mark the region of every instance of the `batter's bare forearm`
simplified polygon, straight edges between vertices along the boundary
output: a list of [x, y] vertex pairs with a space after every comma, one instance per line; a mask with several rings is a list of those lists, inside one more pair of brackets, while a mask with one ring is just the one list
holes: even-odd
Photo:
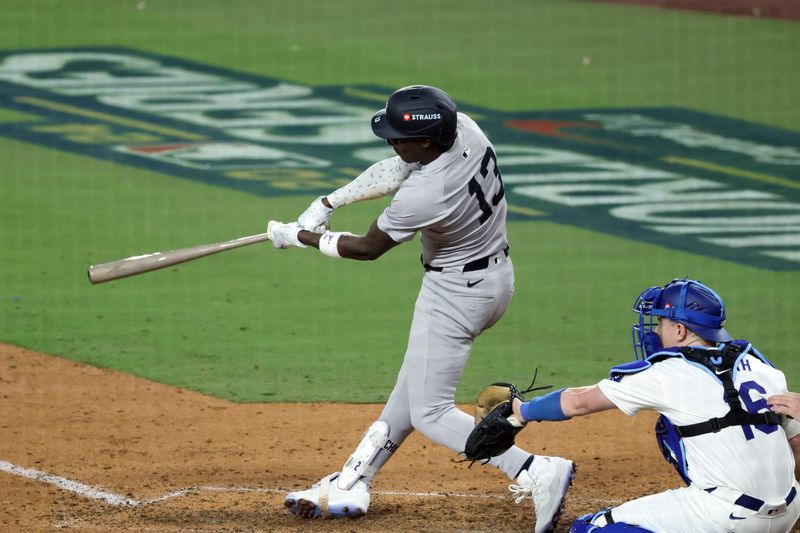
[[[374, 260], [399, 243], [394, 241], [377, 227], [377, 221], [374, 221], [366, 236], [346, 234], [338, 235], [336, 239], [336, 251], [339, 257], [344, 258], [365, 261]], [[298, 234], [298, 240], [304, 244], [319, 249], [323, 234], [302, 230]]]
[[342, 257], [356, 260], [367, 261], [375, 260], [382, 255], [388, 249], [383, 249], [370, 246], [367, 237], [344, 236], [339, 240], [338, 247], [339, 252]]
[[322, 234], [309, 231], [305, 230], [298, 231], [298, 240], [302, 243], [315, 248], [319, 250], [319, 241]]

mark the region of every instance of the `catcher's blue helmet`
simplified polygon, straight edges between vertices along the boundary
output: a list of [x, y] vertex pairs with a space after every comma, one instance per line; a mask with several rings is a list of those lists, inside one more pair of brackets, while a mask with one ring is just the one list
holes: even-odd
[[644, 358], [661, 348], [659, 338], [653, 331], [659, 316], [682, 324], [705, 340], [721, 343], [729, 342], [733, 339], [724, 327], [726, 313], [723, 300], [709, 287], [698, 281], [685, 278], [676, 279], [662, 287], [652, 287], [642, 292], [636, 299], [633, 309], [639, 316], [639, 320], [633, 327], [633, 339], [636, 356]]
[[389, 98], [385, 108], [377, 112], [372, 119], [372, 128], [375, 135], [384, 139], [417, 138], [429, 138], [446, 148], [451, 147], [456, 138], [457, 120], [457, 106], [448, 94], [438, 88], [422, 85], [415, 85], [402, 88], [394, 92]]

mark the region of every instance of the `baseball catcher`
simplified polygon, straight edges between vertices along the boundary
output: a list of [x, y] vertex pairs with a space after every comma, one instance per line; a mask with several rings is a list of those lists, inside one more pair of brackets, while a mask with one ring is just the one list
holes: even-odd
[[800, 457], [800, 422], [770, 411], [767, 398], [787, 393], [786, 376], [747, 340], [735, 340], [725, 327], [726, 311], [724, 301], [712, 288], [694, 279], [678, 278], [665, 285], [648, 288], [637, 296], [632, 310], [639, 316], [632, 328], [636, 360], [613, 367], [608, 377], [591, 386], [562, 388], [526, 402], [511, 398], [513, 417], [526, 421], [561, 421], [615, 408], [630, 416], [644, 409], [659, 412], [655, 438], [666, 460], [676, 469], [687, 486], [645, 496], [582, 516], [572, 523], [570, 533], [631, 533], [720, 531], [789, 533], [800, 516], [800, 486], [795, 478]]

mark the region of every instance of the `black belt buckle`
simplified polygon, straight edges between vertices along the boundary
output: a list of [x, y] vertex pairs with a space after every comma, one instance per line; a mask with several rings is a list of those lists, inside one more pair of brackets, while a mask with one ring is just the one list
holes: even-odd
[[[493, 255], [476, 260], [466, 264], [463, 269], [463, 272], [471, 272], [481, 270], [488, 268], [490, 260], [495, 254], [491, 254]], [[503, 250], [504, 255], [507, 257], [509, 252], [509, 246], [506, 246]]]
[[468, 263], [464, 265], [462, 272], [471, 272], [486, 269], [489, 265], [489, 257], [484, 257]]
[[[491, 256], [487, 256], [470, 262], [463, 266], [462, 272], [472, 272], [482, 270], [488, 268], [491, 257], [496, 254], [492, 254]], [[419, 256], [425, 270], [426, 271], [442, 272], [445, 269], [442, 267], [434, 267], [424, 262], [422, 256]], [[503, 250], [504, 255], [508, 258], [509, 250], [509, 246], [506, 246]]]

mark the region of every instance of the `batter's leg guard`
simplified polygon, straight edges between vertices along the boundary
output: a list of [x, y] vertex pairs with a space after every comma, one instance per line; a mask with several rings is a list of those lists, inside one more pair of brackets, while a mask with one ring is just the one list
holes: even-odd
[[346, 462], [341, 472], [337, 472], [325, 477], [308, 490], [291, 492], [285, 498], [284, 505], [293, 515], [305, 518], [330, 517], [348, 517], [353, 518], [365, 516], [371, 500], [369, 488], [372, 478], [378, 469], [374, 464], [380, 452], [392, 453], [399, 447], [388, 438], [390, 426], [382, 421], [376, 421], [366, 431], [356, 449]]
[[381, 450], [392, 453], [399, 447], [389, 439], [389, 427], [387, 423], [379, 420], [373, 423], [364, 434], [360, 443], [345, 464], [337, 481], [338, 488], [348, 490], [360, 479], [364, 478], [370, 482], [377, 472], [377, 468], [372, 465]]
[[570, 533], [653, 533], [651, 530], [645, 529], [638, 526], [620, 522], [614, 522], [611, 516], [611, 509], [606, 509], [593, 514], [587, 514], [575, 520], [572, 524], [570, 529]]

